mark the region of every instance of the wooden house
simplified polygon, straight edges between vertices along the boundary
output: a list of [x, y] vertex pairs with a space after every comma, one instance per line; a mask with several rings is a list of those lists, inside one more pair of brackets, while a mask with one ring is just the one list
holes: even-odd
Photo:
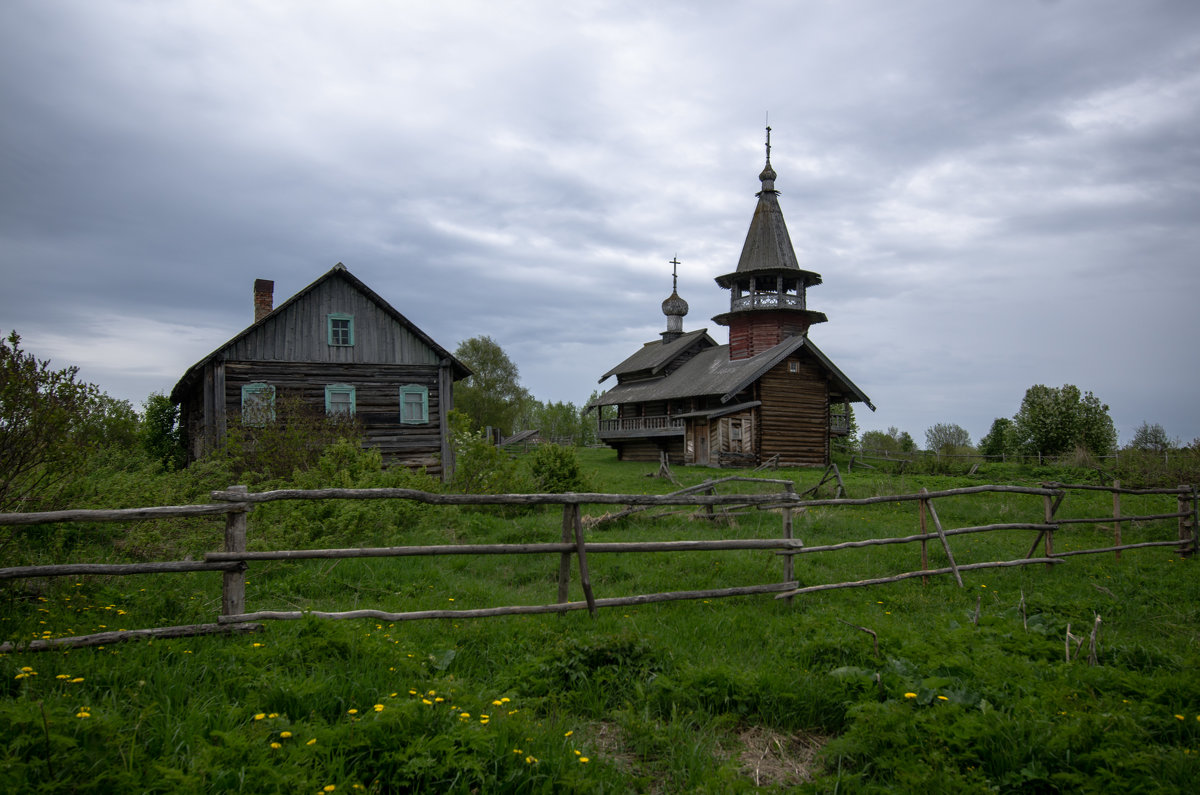
[[273, 419], [276, 401], [291, 397], [327, 415], [352, 415], [363, 428], [367, 444], [380, 450], [388, 463], [426, 468], [431, 474], [449, 475], [454, 465], [447, 430], [447, 413], [453, 405], [453, 383], [471, 374], [469, 370], [340, 263], [277, 307], [273, 307], [273, 281], [258, 279], [254, 285], [254, 323], [187, 370], [171, 393], [171, 400], [181, 407], [181, 424], [187, 435], [190, 461], [221, 443], [231, 422], [265, 422]]
[[[849, 403], [862, 403], [875, 410], [869, 399], [808, 337], [809, 326], [828, 320], [824, 314], [807, 308], [807, 288], [821, 283], [821, 275], [800, 268], [780, 208], [771, 165], [769, 127], [766, 166], [759, 176], [762, 186], [736, 271], [715, 278], [719, 286], [730, 291], [730, 310], [712, 319], [729, 329], [729, 343], [721, 346], [702, 329], [685, 333], [682, 322], [689, 308], [675, 288], [662, 305], [668, 329], [603, 375], [600, 383], [615, 375], [617, 383], [590, 405], [594, 408], [615, 407], [616, 417], [599, 419], [599, 439], [617, 450], [619, 459], [657, 461], [664, 452], [674, 461], [700, 465], [750, 465], [775, 457], [783, 464], [824, 465], [830, 461], [831, 436], [848, 433]], [[842, 414], [830, 411], [838, 403], [846, 407]]]

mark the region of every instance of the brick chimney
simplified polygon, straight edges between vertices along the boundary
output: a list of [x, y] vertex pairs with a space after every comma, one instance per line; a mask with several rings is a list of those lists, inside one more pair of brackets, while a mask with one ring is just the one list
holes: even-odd
[[254, 283], [254, 292], [253, 296], [254, 308], [254, 322], [258, 322], [268, 315], [273, 309], [273, 293], [274, 283], [272, 280], [256, 279]]

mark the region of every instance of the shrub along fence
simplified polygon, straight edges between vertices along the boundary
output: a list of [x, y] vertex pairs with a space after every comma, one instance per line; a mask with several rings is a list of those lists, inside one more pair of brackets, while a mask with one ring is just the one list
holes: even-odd
[[[299, 619], [308, 616], [333, 619], [366, 618], [387, 621], [469, 618], [521, 614], [559, 613], [657, 602], [774, 593], [777, 600], [825, 590], [885, 584], [911, 578], [950, 575], [962, 586], [962, 571], [1035, 564], [1057, 565], [1070, 555], [1106, 553], [1144, 547], [1171, 546], [1184, 556], [1196, 554], [1200, 498], [1195, 487], [1144, 489], [1050, 483], [1037, 487], [989, 485], [879, 497], [801, 500], [791, 481], [771, 480], [781, 490], [756, 494], [695, 494], [707, 485], [664, 496], [596, 493], [482, 495], [430, 493], [406, 488], [286, 490], [251, 493], [242, 485], [211, 493], [212, 504], [108, 510], [76, 510], [0, 515], [0, 526], [72, 522], [136, 521], [169, 517], [225, 516], [225, 550], [206, 554], [204, 560], [125, 564], [82, 563], [0, 568], [0, 580], [55, 576], [156, 574], [220, 570], [223, 574], [221, 613], [216, 623], [146, 629], [0, 644], [0, 653], [96, 645], [143, 637], [177, 637], [202, 634], [258, 631], [257, 621]], [[511, 555], [516, 554], [558, 555], [558, 601], [551, 604], [507, 606], [460, 610], [426, 610], [395, 613], [371, 609], [336, 612], [308, 611], [245, 611], [245, 571], [253, 561], [444, 555]], [[505, 506], [554, 505], [562, 506], [561, 538], [558, 542], [511, 544], [462, 544], [302, 550], [246, 551], [247, 514], [257, 504], [281, 500], [332, 500], [406, 499], [433, 505]], [[589, 554], [722, 551], [763, 550], [782, 556], [783, 574], [781, 582], [603, 598], [594, 597], [588, 566]], [[720, 539], [632, 542], [586, 542], [580, 510], [583, 505], [642, 507], [697, 506], [711, 512], [715, 507], [780, 511], [782, 532], [778, 538]], [[793, 512], [821, 506], [840, 507], [917, 501], [920, 533], [905, 536], [864, 539], [809, 547], [793, 536]], [[922, 568], [880, 578], [802, 586], [794, 577], [793, 563], [795, 556], [855, 548], [919, 542]], [[1008, 493], [1042, 497], [1042, 521], [944, 528], [934, 506], [934, 499], [990, 493]], [[957, 565], [949, 541], [952, 536], [1008, 530], [1037, 531], [1032, 545], [1023, 558]], [[1102, 548], [1054, 552], [1054, 536], [1063, 525], [1112, 523], [1115, 544]], [[1070, 490], [1102, 490], [1114, 493], [1114, 515], [1088, 518], [1055, 518], [1056, 513]], [[1122, 515], [1120, 508], [1121, 494], [1175, 496], [1175, 511], [1146, 515]], [[1178, 537], [1122, 544], [1121, 528], [1124, 524], [1168, 521], [1177, 519]], [[949, 566], [929, 569], [927, 546], [931, 542], [941, 545]], [[584, 601], [568, 600], [573, 556], [576, 560]]]

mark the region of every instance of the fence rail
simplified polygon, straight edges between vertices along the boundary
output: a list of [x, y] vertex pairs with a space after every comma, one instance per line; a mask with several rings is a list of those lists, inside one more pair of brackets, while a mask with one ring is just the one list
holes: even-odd
[[[885, 584], [918, 577], [953, 576], [962, 587], [962, 572], [1036, 564], [1057, 565], [1074, 555], [1112, 553], [1119, 559], [1121, 550], [1171, 546], [1186, 556], [1197, 553], [1200, 500], [1195, 487], [1139, 489], [1078, 484], [1044, 483], [1040, 487], [988, 485], [862, 498], [800, 499], [791, 480], [760, 481], [779, 489], [770, 493], [715, 494], [715, 486], [728, 479], [707, 482], [671, 495], [647, 495], [592, 493], [474, 495], [433, 493], [409, 489], [291, 489], [252, 493], [242, 485], [211, 493], [211, 504], [108, 510], [77, 510], [0, 515], [0, 526], [26, 526], [40, 523], [142, 521], [167, 517], [225, 516], [225, 549], [204, 554], [204, 560], [122, 564], [70, 563], [42, 566], [19, 566], [0, 569], [0, 580], [55, 576], [114, 575], [222, 571], [221, 612], [215, 623], [0, 644], [0, 652], [94, 645], [139, 637], [168, 637], [258, 629], [256, 621], [297, 619], [306, 616], [334, 619], [370, 618], [391, 621], [559, 613], [669, 601], [766, 594], [782, 600], [820, 591]], [[558, 554], [558, 602], [549, 604], [396, 612], [371, 609], [344, 611], [246, 611], [244, 574], [250, 563], [259, 561], [493, 554]], [[454, 544], [360, 548], [247, 551], [247, 516], [255, 505], [284, 500], [327, 500], [400, 499], [445, 506], [556, 505], [563, 507], [559, 542], [512, 544]], [[668, 553], [757, 549], [783, 557], [782, 582], [601, 598], [593, 595], [588, 565], [589, 554]], [[585, 541], [580, 508], [584, 505], [620, 505], [630, 509], [688, 506], [702, 507], [710, 513], [714, 508], [778, 510], [781, 518], [780, 538], [613, 542]], [[809, 546], [793, 536], [793, 512], [818, 507], [846, 507], [917, 501], [920, 533]], [[921, 544], [921, 569], [848, 582], [803, 585], [795, 580], [793, 565], [795, 557], [864, 547], [908, 543]], [[992, 493], [1016, 494], [1042, 498], [1042, 520], [943, 528], [934, 500]], [[948, 539], [962, 535], [999, 531], [1031, 531], [1037, 534], [1028, 552], [1021, 558], [957, 565]], [[1052, 540], [1061, 527], [1082, 524], [1113, 526], [1115, 544], [1103, 548], [1054, 552]], [[1054, 518], [1069, 491], [1110, 491], [1114, 498], [1113, 516]], [[1121, 526], [1136, 522], [1160, 522], [1178, 519], [1177, 539], [1121, 543]], [[1122, 494], [1175, 496], [1177, 511], [1137, 515], [1122, 515], [1119, 501]], [[927, 544], [933, 541], [939, 543], [950, 565], [930, 569]], [[568, 600], [573, 559], [585, 600]], [[1033, 555], [1044, 544], [1043, 555]]]

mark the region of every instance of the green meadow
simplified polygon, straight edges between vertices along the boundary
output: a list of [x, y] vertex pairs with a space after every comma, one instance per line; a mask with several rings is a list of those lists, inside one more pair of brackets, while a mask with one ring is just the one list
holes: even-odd
[[[1200, 568], [1168, 546], [1069, 558], [1062, 563], [964, 572], [962, 589], [948, 576], [775, 599], [771, 595], [657, 603], [560, 614], [386, 622], [371, 619], [267, 621], [257, 633], [118, 643], [101, 647], [0, 655], [0, 790], [7, 792], [304, 792], [619, 793], [728, 792], [1186, 792], [1200, 779]], [[246, 610], [403, 611], [548, 604], [557, 601], [558, 554], [386, 558], [253, 562], [247, 572]], [[249, 514], [249, 549], [558, 541], [562, 518], [559, 508], [463, 508], [388, 502], [287, 501], [258, 506]], [[220, 609], [221, 573], [7, 580], [0, 584], [0, 641], [26, 641], [116, 630], [215, 622]], [[4, 564], [193, 559], [222, 546], [221, 519], [18, 527], [4, 550]], [[591, 582], [597, 598], [775, 583], [783, 579], [783, 558], [771, 551], [589, 554]], [[647, 511], [587, 529], [589, 542], [780, 537], [781, 512], [754, 509], [716, 520], [680, 509]], [[920, 532], [917, 503], [811, 507], [795, 513], [794, 534], [808, 546]], [[992, 464], [972, 474], [842, 472], [851, 498], [999, 483], [1080, 482], [1089, 472]], [[795, 577], [803, 586], [880, 577], [920, 568], [918, 543], [795, 556]], [[230, 484], [190, 473], [192, 491], [115, 467], [81, 490], [77, 504], [110, 507], [206, 500], [203, 490]], [[936, 509], [945, 528], [1042, 520], [1042, 498], [1015, 493], [939, 498]], [[579, 451], [590, 491], [664, 494], [680, 487], [654, 475], [658, 465], [617, 463], [611, 450]], [[1031, 549], [1034, 531], [1004, 530], [950, 538], [957, 564], [1021, 558]], [[412, 476], [359, 472], [332, 464], [294, 485], [432, 485]], [[1109, 546], [1112, 528], [1080, 523], [1055, 533], [1055, 551]], [[1111, 494], [1074, 492], [1063, 503], [1059, 516], [1111, 517]], [[1174, 519], [1125, 526], [1125, 543], [1175, 538]], [[1124, 496], [1124, 515], [1174, 512], [1174, 497]], [[801, 493], [821, 480], [821, 470], [780, 468], [764, 476], [792, 479]], [[677, 467], [673, 473], [684, 487], [731, 471]], [[947, 565], [941, 545], [930, 543], [930, 567]], [[577, 566], [572, 569], [571, 600], [583, 600]], [[588, 505], [584, 516], [598, 517], [614, 508]], [[767, 484], [737, 484], [745, 493], [771, 490]]]

